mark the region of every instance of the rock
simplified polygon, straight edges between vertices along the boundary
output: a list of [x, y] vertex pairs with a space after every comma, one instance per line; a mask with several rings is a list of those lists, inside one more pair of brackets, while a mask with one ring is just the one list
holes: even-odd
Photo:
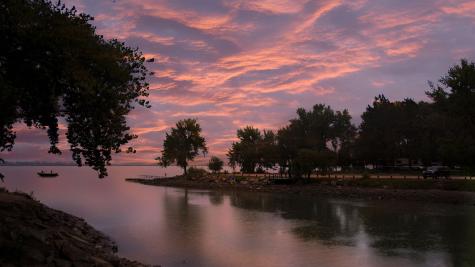
[[78, 261], [85, 258], [86, 257], [85, 253], [78, 248], [71, 244], [67, 243], [62, 247], [62, 248], [61, 252], [64, 257], [72, 261]]
[[85, 266], [102, 266], [107, 267], [116, 266], [137, 267], [147, 266], [140, 263], [122, 259], [115, 255], [112, 251], [117, 251], [117, 246], [108, 237], [89, 226], [83, 219], [50, 208], [28, 197], [24, 194], [16, 194], [5, 192], [0, 192], [0, 246], [3, 250], [7, 249], [12, 257], [1, 257], [0, 266], [55, 266], [62, 267]]
[[72, 266], [75, 267], [85, 267], [96, 266], [91, 262], [87, 262], [79, 261], [75, 261], [77, 262], [72, 262]]
[[53, 262], [54, 266], [59, 267], [72, 267], [72, 263], [66, 260], [60, 259], [55, 259]]
[[44, 263], [46, 262], [46, 258], [45, 256], [40, 250], [36, 249], [29, 249], [27, 253], [26, 253], [28, 260], [32, 260], [34, 262], [40, 263]]
[[111, 263], [107, 262], [103, 259], [97, 258], [98, 257], [94, 257], [90, 260], [92, 260], [93, 266], [100, 267], [113, 267], [113, 265]]

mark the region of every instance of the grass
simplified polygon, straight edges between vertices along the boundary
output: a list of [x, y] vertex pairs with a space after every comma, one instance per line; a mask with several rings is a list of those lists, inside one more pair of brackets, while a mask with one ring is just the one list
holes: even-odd
[[475, 192], [475, 180], [467, 180], [455, 179], [451, 180], [415, 179], [377, 179], [373, 178], [349, 179], [339, 180], [333, 179], [324, 178], [320, 179], [315, 179], [315, 183], [331, 183], [336, 181], [337, 185], [351, 186], [367, 188], [377, 188], [400, 189], [419, 189], [424, 190], [433, 189], [457, 191], [466, 191]]

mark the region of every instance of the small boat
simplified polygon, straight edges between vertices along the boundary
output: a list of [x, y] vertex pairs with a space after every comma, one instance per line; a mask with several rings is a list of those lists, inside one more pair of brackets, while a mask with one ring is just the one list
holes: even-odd
[[52, 171], [48, 172], [41, 171], [41, 172], [36, 173], [41, 177], [54, 177], [58, 176], [58, 173], [53, 173]]

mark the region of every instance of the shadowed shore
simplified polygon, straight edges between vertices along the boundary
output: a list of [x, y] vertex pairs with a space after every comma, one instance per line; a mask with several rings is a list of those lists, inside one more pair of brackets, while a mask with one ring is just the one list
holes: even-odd
[[0, 266], [109, 266], [142, 267], [148, 265], [118, 257], [115, 253], [118, 247], [112, 240], [86, 223], [83, 219], [48, 207], [33, 199], [30, 195], [23, 193], [12, 193], [0, 188]]
[[355, 199], [378, 200], [397, 200], [420, 201], [439, 203], [445, 203], [467, 205], [475, 205], [475, 192], [462, 191], [459, 187], [463, 186], [464, 181], [449, 180], [451, 181], [410, 180], [384, 179], [372, 179], [368, 180], [358, 179], [315, 179], [309, 182], [304, 180], [288, 184], [276, 184], [263, 177], [259, 178], [253, 177], [234, 179], [228, 176], [210, 175], [205, 175], [198, 177], [190, 177], [178, 176], [170, 178], [157, 178], [153, 179], [131, 178], [127, 178], [126, 181], [149, 185], [199, 189], [222, 190], [226, 191], [233, 190], [240, 190], [256, 192], [260, 192], [313, 195]]

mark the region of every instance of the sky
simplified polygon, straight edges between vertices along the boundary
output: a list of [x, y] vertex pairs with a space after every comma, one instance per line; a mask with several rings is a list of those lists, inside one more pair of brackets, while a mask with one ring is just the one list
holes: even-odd
[[[114, 163], [135, 162], [151, 162], [159, 155], [165, 134], [178, 120], [190, 117], [198, 119], [209, 148], [209, 154], [225, 158], [225, 153], [235, 139], [237, 129], [249, 125], [264, 129], [278, 129], [295, 116], [295, 110], [300, 107], [310, 108], [315, 104], [324, 103], [337, 110], [348, 109], [356, 125], [361, 121], [360, 115], [377, 94], [384, 94], [391, 100], [400, 100], [407, 97], [427, 101], [428, 80], [436, 81], [463, 57], [475, 61], [475, 0], [258, 0], [65, 0], [66, 4], [95, 17], [94, 23], [98, 33], [108, 38], [118, 38], [130, 46], [137, 47], [149, 58], [155, 58], [155, 62], [147, 66], [156, 74], [149, 78], [151, 109], [137, 108], [128, 117], [128, 123], [139, 138], [132, 143], [138, 152], [134, 155], [124, 154], [114, 157]], [[62, 156], [48, 155], [47, 132], [16, 125], [17, 137], [14, 151], [2, 155], [4, 159], [11, 161], [67, 161], [71, 158], [64, 135], [60, 146], [64, 152]], [[60, 132], [67, 131], [63, 125]]]

